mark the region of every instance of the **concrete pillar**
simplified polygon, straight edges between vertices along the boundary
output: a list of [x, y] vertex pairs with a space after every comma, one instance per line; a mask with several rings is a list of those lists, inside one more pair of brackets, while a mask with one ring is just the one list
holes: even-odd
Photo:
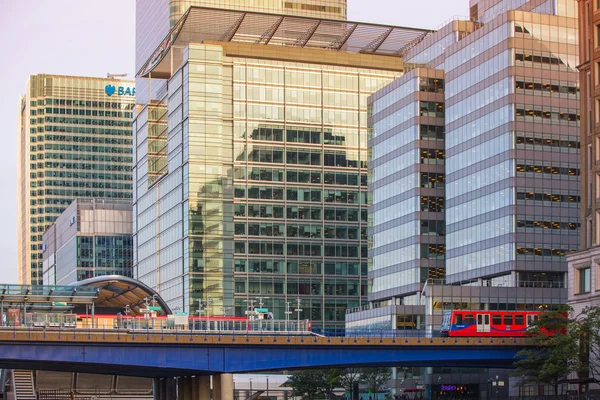
[[[220, 400], [230, 400], [234, 400], [234, 389], [233, 374], [220, 374], [220, 392], [221, 396]], [[214, 398], [215, 400], [219, 400], [219, 399]]]
[[165, 393], [166, 395], [164, 399], [167, 400], [177, 400], [177, 393], [176, 382], [175, 378], [168, 378], [164, 380], [165, 382], [166, 391]]
[[199, 376], [198, 379], [199, 386], [198, 394], [199, 394], [198, 398], [193, 399], [196, 400], [210, 400], [210, 376], [206, 375], [208, 376]]
[[154, 378], [152, 383], [153, 391], [153, 400], [162, 400], [161, 397], [161, 380], [158, 378]]
[[213, 396], [213, 400], [221, 400], [221, 375], [214, 375], [212, 376]]
[[182, 396], [180, 396], [178, 400], [192, 400], [193, 398], [193, 379], [189, 377], [187, 377], [183, 379], [183, 391]]
[[177, 397], [179, 400], [184, 399], [185, 395], [185, 382], [187, 378], [185, 377], [181, 377], [177, 379]]
[[199, 388], [200, 383], [199, 381], [199, 377], [197, 376], [192, 378], [191, 377], [192, 395], [192, 400], [196, 400], [200, 399]]

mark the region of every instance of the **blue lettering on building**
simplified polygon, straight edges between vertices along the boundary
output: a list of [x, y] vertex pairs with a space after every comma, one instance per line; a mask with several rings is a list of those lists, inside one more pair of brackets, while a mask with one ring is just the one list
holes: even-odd
[[119, 96], [127, 95], [128, 96], [135, 96], [135, 88], [119, 86], [118, 88], [113, 85], [109, 84], [105, 86], [105, 93], [109, 96], [111, 96], [116, 93]]

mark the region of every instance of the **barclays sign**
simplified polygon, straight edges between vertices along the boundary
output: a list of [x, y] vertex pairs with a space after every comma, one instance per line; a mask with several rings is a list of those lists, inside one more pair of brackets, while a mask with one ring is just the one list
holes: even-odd
[[130, 96], [135, 96], [135, 88], [125, 87], [122, 86], [116, 87], [113, 85], [109, 84], [105, 86], [105, 93], [109, 96], [114, 96], [112, 95], [116, 94], [119, 96], [127, 95]]

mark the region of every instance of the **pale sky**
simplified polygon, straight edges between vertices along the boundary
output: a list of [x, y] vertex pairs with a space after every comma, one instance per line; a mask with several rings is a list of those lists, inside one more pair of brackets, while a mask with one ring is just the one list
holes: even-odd
[[[135, 0], [0, 0], [0, 130], [4, 139], [0, 148], [0, 283], [17, 283], [17, 121], [19, 96], [24, 94], [28, 76], [41, 73], [105, 77], [107, 73], [129, 73], [132, 79], [134, 74], [135, 34]], [[348, 0], [348, 20], [433, 29], [455, 16], [468, 16], [468, 0]]]

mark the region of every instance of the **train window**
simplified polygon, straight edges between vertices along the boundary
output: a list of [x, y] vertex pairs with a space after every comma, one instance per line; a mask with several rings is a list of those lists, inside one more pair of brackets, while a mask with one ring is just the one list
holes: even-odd
[[504, 318], [504, 324], [507, 325], [512, 325], [512, 315], [510, 314], [505, 314], [503, 320]]
[[527, 326], [529, 326], [533, 324], [537, 321], [538, 321], [538, 315], [527, 315]]
[[515, 315], [515, 320], [514, 324], [517, 325], [523, 325], [524, 323], [524, 316], [522, 315]]
[[463, 318], [462, 314], [455, 314], [454, 316], [454, 320], [453, 324], [456, 325], [462, 325], [463, 321], [462, 320]]
[[502, 323], [502, 316], [500, 315], [493, 315], [492, 318], [492, 324], [495, 325], [501, 325]]
[[468, 325], [476, 324], [475, 323], [474, 314], [466, 314], [465, 316], [464, 323]]

